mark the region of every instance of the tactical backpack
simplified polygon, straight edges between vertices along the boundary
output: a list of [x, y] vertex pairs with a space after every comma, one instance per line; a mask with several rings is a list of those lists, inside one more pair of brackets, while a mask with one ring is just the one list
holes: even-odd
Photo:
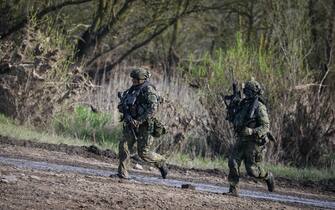
[[[148, 82], [145, 82], [137, 91], [132, 94], [129, 93], [129, 90], [131, 89], [126, 90], [125, 92], [121, 94], [120, 92], [119, 97], [121, 101], [121, 102], [118, 107], [121, 112], [122, 104], [123, 104], [127, 105], [126, 106], [135, 104], [135, 102], [137, 98], [145, 87], [150, 86], [152, 86], [156, 91], [156, 87], [152, 84]], [[157, 138], [167, 133], [167, 130], [163, 123], [159, 121], [155, 116], [152, 120], [153, 124], [152, 136]], [[162, 96], [157, 95], [158, 103], [159, 106], [164, 100]], [[131, 97], [126, 97], [127, 94], [129, 96], [128, 94], [130, 94], [130, 96]]]
[[[167, 132], [166, 126], [159, 120], [155, 117], [153, 119], [153, 131], [152, 136], [156, 138], [160, 137], [166, 134]], [[164, 102], [164, 98], [162, 96], [158, 95], [157, 94], [158, 102], [158, 106]], [[156, 90], [156, 87], [152, 85], [155, 90]]]

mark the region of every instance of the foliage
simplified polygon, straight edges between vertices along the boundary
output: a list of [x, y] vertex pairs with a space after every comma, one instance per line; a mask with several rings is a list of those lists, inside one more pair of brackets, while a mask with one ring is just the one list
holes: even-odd
[[87, 76], [82, 72], [80, 63], [74, 64], [73, 55], [74, 57], [74, 46], [67, 38], [67, 34], [62, 32], [62, 28], [54, 24], [55, 20], [50, 17], [46, 17], [42, 20], [38, 19], [36, 13], [31, 13], [24, 32], [21, 37], [22, 41], [15, 45], [13, 40], [1, 43], [1, 50], [5, 52], [1, 60], [11, 66], [8, 71], [2, 77], [3, 84], [8, 92], [6, 100], [9, 102], [6, 106], [16, 111], [10, 114], [15, 117], [25, 124], [30, 124], [41, 127], [48, 127], [49, 120], [54, 111], [58, 109], [61, 103], [71, 103], [74, 98], [68, 100], [71, 96], [82, 93], [91, 83], [87, 81]]
[[228, 171], [228, 164], [227, 159], [219, 158], [211, 159], [197, 156], [192, 158], [188, 155], [187, 154], [177, 153], [170, 157], [168, 160], [169, 163], [175, 165], [181, 166], [186, 168], [205, 169], [221, 169], [227, 171]]
[[271, 171], [276, 175], [280, 177], [283, 177], [299, 181], [327, 181], [331, 182], [334, 178], [335, 176], [335, 172], [334, 168], [320, 168], [322, 169], [314, 168], [298, 168], [290, 166], [286, 166], [281, 164], [273, 165], [268, 164], [264, 167]]
[[242, 82], [250, 79], [253, 77], [264, 85], [267, 95], [265, 95], [273, 100], [271, 105], [274, 105], [280, 101], [277, 97], [273, 97], [279, 92], [284, 92], [286, 87], [280, 85], [274, 86], [272, 85], [275, 80], [286, 79], [279, 76], [283, 76], [274, 74], [276, 67], [271, 64], [272, 55], [259, 51], [247, 46], [238, 32], [236, 39], [236, 43], [226, 50], [217, 49], [212, 56], [207, 53], [202, 54], [195, 60], [194, 55], [190, 56], [189, 62], [186, 66], [189, 80], [198, 80], [202, 84], [200, 88], [206, 92], [203, 97], [207, 103], [206, 106], [210, 112], [212, 123], [211, 122], [212, 132], [212, 139], [207, 143], [210, 144], [216, 155], [224, 153], [224, 154], [228, 155], [230, 146], [234, 143], [234, 136], [229, 125], [225, 119], [226, 115], [226, 110], [222, 98], [223, 95], [231, 94], [226, 90], [231, 90], [231, 85], [233, 81], [239, 81], [239, 88], [242, 88]]
[[51, 132], [44, 130], [43, 131], [27, 126], [18, 125], [18, 123], [2, 114], [0, 114], [0, 135], [9, 137], [20, 140], [32, 140], [40, 142], [59, 144], [64, 143], [62, 144], [75, 145], [84, 145], [86, 146], [90, 144], [79, 139], [72, 138], [66, 137], [59, 135], [55, 135]]
[[[267, 155], [269, 161], [301, 166], [333, 167], [334, 163], [334, 148], [331, 143], [334, 139], [334, 71], [335, 23], [334, 25], [335, 2], [331, 0], [290, 1], [264, 0], [251, 1], [237, 0], [216, 0], [148, 1], [126, 0], [119, 1], [97, 0], [26, 0], [2, 0], [0, 10], [0, 63], [5, 62], [13, 66], [29, 63], [33, 67], [12, 70], [0, 83], [6, 99], [4, 104], [10, 115], [29, 123], [46, 126], [46, 121], [56, 111], [58, 105], [69, 105], [74, 100], [92, 100], [102, 108], [108, 107], [108, 111], [113, 114], [113, 121], [117, 120], [116, 99], [116, 88], [124, 89], [128, 79], [120, 79], [131, 65], [144, 65], [152, 67], [157, 77], [164, 77], [162, 85], [159, 89], [166, 91], [172, 102], [163, 108], [168, 110], [161, 117], [166, 119], [176, 132], [183, 132], [187, 138], [180, 150], [193, 156], [216, 157], [229, 154], [229, 149], [235, 138], [229, 125], [225, 120], [225, 110], [220, 96], [229, 92], [232, 78], [241, 82], [254, 77], [263, 84], [273, 131], [278, 141], [278, 147], [270, 146]], [[88, 79], [102, 77], [109, 83], [99, 80], [95, 87]], [[169, 141], [160, 140], [158, 144], [175, 141], [171, 135]], [[102, 95], [96, 96], [96, 91]]]
[[[264, 167], [274, 173], [275, 176], [303, 182], [310, 181], [316, 182], [321, 181], [332, 181], [335, 177], [335, 172], [334, 168], [323, 168], [319, 169], [315, 168], [298, 168], [290, 166], [287, 166], [280, 164], [275, 165], [271, 164], [265, 164]], [[222, 170], [226, 172], [229, 170], [228, 165], [228, 160], [225, 158], [218, 158], [214, 159], [199, 157], [199, 156], [192, 158], [189, 155], [178, 153], [169, 158], [169, 163], [187, 168], [204, 169], [202, 170], [211, 169], [217, 169]], [[241, 164], [241, 173], [246, 174], [245, 168]]]
[[55, 116], [53, 125], [56, 132], [57, 133], [72, 136], [79, 139], [88, 140], [101, 145], [106, 144], [112, 144], [116, 145], [118, 141], [118, 137], [120, 136], [120, 128], [114, 128], [112, 131], [106, 127], [112, 121], [111, 114], [98, 112], [99, 113], [92, 112], [88, 107], [80, 106], [76, 106], [73, 113], [61, 113]]
[[[225, 119], [226, 115], [226, 110], [221, 95], [231, 94], [225, 91], [231, 88], [231, 84], [233, 80], [240, 82], [241, 89], [241, 83], [253, 77], [263, 85], [268, 108], [271, 118], [271, 124], [277, 139], [278, 143], [277, 147], [270, 146], [267, 155], [268, 159], [274, 162], [292, 160], [296, 166], [313, 166], [331, 167], [334, 165], [333, 152], [331, 141], [335, 129], [332, 123], [335, 119], [333, 106], [326, 102], [332, 99], [330, 97], [326, 98], [315, 95], [315, 89], [308, 92], [299, 89], [296, 85], [302, 81], [312, 81], [312, 77], [307, 77], [305, 72], [310, 71], [305, 69], [307, 61], [303, 59], [303, 52], [287, 47], [295, 52], [291, 54], [286, 54], [288, 60], [282, 63], [275, 62], [275, 54], [271, 52], [264, 52], [260, 50], [256, 50], [252, 47], [248, 47], [239, 34], [237, 34], [237, 40], [233, 46], [225, 51], [221, 49], [216, 50], [211, 57], [207, 52], [195, 59], [193, 54], [190, 56], [189, 63], [185, 65], [188, 73], [189, 80], [195, 80], [202, 81], [200, 87], [206, 92], [203, 97], [207, 102], [206, 107], [210, 111], [211, 121], [211, 132], [210, 139], [205, 145], [197, 143], [197, 145], [202, 148], [195, 155], [207, 156], [212, 153], [216, 156], [222, 154], [228, 155], [231, 148], [235, 140], [231, 127]], [[292, 67], [301, 62], [296, 73], [292, 72]], [[288, 78], [287, 75], [294, 75], [294, 76]], [[200, 152], [204, 150], [208, 152]]]

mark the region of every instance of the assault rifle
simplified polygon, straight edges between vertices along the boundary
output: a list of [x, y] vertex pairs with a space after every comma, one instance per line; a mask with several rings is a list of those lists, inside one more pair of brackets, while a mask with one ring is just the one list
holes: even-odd
[[122, 93], [120, 92], [118, 92], [118, 97], [120, 100], [120, 104], [118, 105], [119, 111], [121, 111], [123, 114], [121, 121], [127, 122], [126, 123], [129, 127], [136, 141], [137, 139], [137, 137], [132, 123], [133, 119], [131, 116], [130, 112], [129, 114], [129, 109], [128, 105], [124, 102], [124, 98]]
[[224, 95], [223, 98], [225, 104], [227, 108], [227, 113], [226, 120], [232, 122], [235, 114], [236, 114], [239, 102], [241, 101], [241, 93], [238, 88], [238, 83], [235, 81], [234, 80], [232, 85], [233, 93], [232, 95]]

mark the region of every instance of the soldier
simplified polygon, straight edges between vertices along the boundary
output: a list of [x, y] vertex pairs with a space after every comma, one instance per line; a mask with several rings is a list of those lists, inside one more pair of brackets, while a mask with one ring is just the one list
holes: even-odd
[[128, 174], [127, 170], [129, 164], [130, 154], [129, 150], [132, 150], [133, 145], [137, 142], [138, 155], [145, 161], [154, 164], [159, 170], [164, 180], [169, 172], [166, 165], [166, 161], [164, 157], [150, 150], [150, 146], [153, 144], [154, 120], [154, 116], [157, 110], [159, 101], [159, 97], [156, 92], [156, 89], [148, 80], [151, 75], [145, 68], [134, 68], [130, 75], [132, 78], [133, 85], [121, 95], [119, 95], [121, 101], [118, 107], [119, 111], [123, 114], [123, 136], [119, 143], [119, 158], [118, 177], [128, 179]]
[[240, 174], [240, 170], [239, 169], [242, 161], [244, 161], [245, 167], [248, 175], [255, 178], [266, 181], [269, 192], [274, 191], [274, 178], [271, 172], [265, 171], [261, 164], [266, 144], [268, 141], [268, 136], [270, 123], [266, 107], [262, 98], [263, 92], [259, 83], [254, 80], [246, 82], [243, 92], [245, 98], [237, 103], [236, 111], [233, 115], [231, 120], [234, 126], [234, 130], [237, 137], [237, 141], [234, 146], [228, 162], [230, 171], [229, 172], [228, 180], [230, 184], [229, 190], [229, 194], [236, 196], [238, 196], [238, 186]]

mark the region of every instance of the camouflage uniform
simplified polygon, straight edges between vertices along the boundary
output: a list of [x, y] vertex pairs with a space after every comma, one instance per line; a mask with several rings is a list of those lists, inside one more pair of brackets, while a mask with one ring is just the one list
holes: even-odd
[[240, 174], [240, 170], [239, 170], [242, 160], [244, 162], [247, 173], [249, 176], [263, 180], [268, 184], [268, 190], [273, 192], [274, 186], [274, 179], [271, 172], [266, 171], [261, 165], [267, 141], [267, 134], [269, 131], [270, 123], [266, 108], [260, 96], [262, 93], [259, 83], [255, 81], [248, 81], [243, 91], [246, 96], [238, 105], [237, 111], [232, 120], [237, 137], [237, 141], [229, 158], [229, 169], [230, 169], [228, 178], [230, 185], [229, 192], [238, 196], [238, 186]]
[[[166, 178], [167, 172], [166, 161], [164, 157], [150, 150], [153, 140], [152, 134], [154, 128], [153, 117], [157, 109], [158, 103], [158, 96], [154, 86], [145, 80], [151, 75], [145, 69], [137, 68], [132, 71], [131, 76], [136, 79], [144, 80], [144, 83], [132, 87], [124, 92], [119, 107], [120, 112], [128, 111], [133, 121], [137, 122], [138, 126], [133, 127], [129, 121], [124, 120], [123, 127], [123, 136], [119, 143], [119, 159], [118, 176], [121, 178], [128, 178], [128, 173], [127, 171], [130, 160], [130, 154], [129, 150], [131, 150], [136, 142], [137, 144], [138, 155], [145, 161], [154, 164], [160, 171], [163, 178]], [[122, 110], [122, 103], [127, 103], [128, 98], [134, 97], [134, 102], [127, 105], [128, 110]]]

